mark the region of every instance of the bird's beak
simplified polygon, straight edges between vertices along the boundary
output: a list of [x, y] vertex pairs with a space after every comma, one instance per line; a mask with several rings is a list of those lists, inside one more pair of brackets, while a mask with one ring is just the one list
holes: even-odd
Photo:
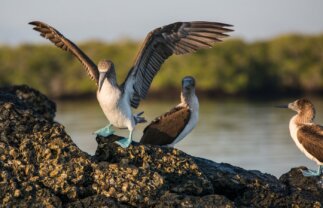
[[274, 106], [277, 108], [289, 108], [289, 105], [287, 104], [282, 104], [284, 105], [280, 105]]
[[189, 90], [191, 87], [191, 83], [188, 81], [184, 81], [183, 84], [183, 88], [187, 90]]
[[106, 77], [106, 72], [100, 72], [99, 77], [99, 92], [100, 92], [103, 85], [104, 80]]

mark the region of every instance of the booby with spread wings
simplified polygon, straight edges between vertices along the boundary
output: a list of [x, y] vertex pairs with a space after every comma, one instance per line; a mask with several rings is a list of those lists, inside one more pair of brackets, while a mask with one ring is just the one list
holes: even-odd
[[76, 45], [54, 28], [40, 21], [36, 21], [28, 23], [35, 26], [33, 29], [39, 32], [42, 37], [48, 39], [58, 47], [73, 54], [83, 65], [91, 78], [98, 84], [97, 98], [102, 109], [110, 124], [96, 132], [98, 134], [102, 136], [107, 136], [113, 133], [111, 126], [112, 125], [118, 128], [127, 128], [130, 132], [129, 137], [116, 142], [120, 145], [125, 148], [129, 146], [132, 140], [132, 134], [136, 124], [145, 121], [140, 115], [133, 115], [130, 107], [137, 108], [141, 99], [145, 98], [153, 79], [166, 59], [173, 54], [178, 55], [192, 53], [202, 48], [210, 48], [215, 43], [228, 36], [227, 32], [231, 32], [231, 25], [215, 22], [196, 21], [194, 22], [178, 22], [155, 29], [148, 34], [124, 82], [118, 86], [114, 64], [109, 60], [102, 60], [97, 65]]
[[198, 99], [195, 93], [195, 80], [192, 76], [187, 76], [182, 79], [181, 104], [179, 104], [168, 112], [158, 117], [153, 121], [144, 129], [144, 133], [140, 141], [140, 143], [144, 144], [163, 145], [171, 146], [172, 147], [190, 133], [196, 125], [198, 121], [199, 113], [199, 104]]
[[313, 123], [315, 116], [315, 109], [313, 104], [309, 100], [305, 99], [299, 99], [287, 105], [281, 105], [276, 107], [288, 108], [298, 113], [290, 119], [289, 127], [290, 133], [292, 138], [296, 144], [299, 149], [311, 160], [315, 161], [318, 165], [318, 169], [316, 171], [312, 170], [302, 170], [303, 176], [318, 176], [322, 173], [323, 169], [323, 126]]

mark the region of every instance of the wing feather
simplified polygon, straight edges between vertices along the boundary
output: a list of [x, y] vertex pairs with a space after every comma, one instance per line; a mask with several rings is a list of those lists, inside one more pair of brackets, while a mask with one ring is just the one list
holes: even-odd
[[214, 43], [222, 41], [221, 39], [230, 36], [226, 33], [233, 31], [229, 28], [231, 25], [215, 22], [195, 21], [197, 22], [177, 22], [151, 31], [147, 36], [138, 54], [134, 64], [126, 79], [122, 85], [124, 89], [127, 89], [131, 91], [130, 99], [132, 107], [137, 108], [140, 102], [140, 100], [145, 98], [152, 82], [154, 78], [167, 58], [173, 54], [178, 55], [192, 53], [203, 48], [210, 48]]
[[145, 144], [164, 145], [171, 144], [183, 130], [188, 122], [191, 114], [190, 110], [186, 107], [175, 107], [168, 112], [158, 117], [153, 121], [144, 129], [144, 133], [139, 143]]
[[45, 38], [49, 40], [58, 47], [73, 54], [82, 64], [85, 68], [90, 78], [96, 81], [96, 84], [98, 84], [99, 77], [99, 73], [96, 65], [81, 49], [68, 39], [64, 37], [61, 33], [51, 26], [39, 21], [34, 21], [29, 23], [30, 24], [34, 26], [33, 30], [40, 32], [40, 35]]
[[323, 127], [318, 125], [313, 124], [315, 125], [305, 125], [300, 128], [297, 135], [299, 139], [299, 141], [307, 151], [321, 162], [323, 162]]

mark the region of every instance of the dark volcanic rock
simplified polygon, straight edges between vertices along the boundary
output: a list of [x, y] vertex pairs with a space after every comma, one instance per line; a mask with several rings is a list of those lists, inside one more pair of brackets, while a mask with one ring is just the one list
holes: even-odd
[[78, 199], [77, 201], [69, 203], [67, 203], [65, 207], [69, 208], [90, 207], [99, 207], [118, 208], [129, 208], [133, 206], [125, 205], [124, 205], [116, 200], [102, 195], [93, 195], [82, 199]]
[[40, 93], [26, 86], [0, 89], [0, 206], [10, 207], [14, 206], [23, 207], [150, 207], [316, 207], [322, 207], [323, 201], [323, 190], [319, 177], [309, 178], [303, 177], [298, 169], [293, 169], [282, 176], [279, 180], [273, 176], [256, 171], [249, 171], [226, 164], [221, 164], [188, 155], [181, 151], [173, 148], [144, 145], [134, 143], [127, 149], [123, 149], [112, 142], [119, 138], [115, 135], [108, 138], [97, 137], [98, 147], [95, 156], [91, 156], [81, 151], [66, 133], [62, 125], [54, 121], [55, 111], [55, 104]]
[[23, 103], [23, 106], [25, 106], [36, 114], [38, 114], [47, 119], [52, 121], [54, 119], [56, 111], [56, 104], [38, 91], [31, 88], [25, 85], [24, 85], [19, 86], [7, 87], [0, 88], [0, 102], [6, 102], [16, 103], [16, 108], [19, 104]]
[[301, 173], [300, 169], [307, 169], [304, 167], [300, 167], [298, 168], [292, 168], [289, 172], [282, 175], [279, 180], [288, 187], [290, 206], [309, 207], [323, 207], [323, 176], [321, 176], [321, 180], [319, 181], [319, 177], [304, 177]]

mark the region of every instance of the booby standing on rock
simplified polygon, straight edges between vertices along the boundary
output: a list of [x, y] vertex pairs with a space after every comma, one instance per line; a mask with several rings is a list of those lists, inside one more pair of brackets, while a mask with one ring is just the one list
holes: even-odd
[[84, 66], [91, 78], [95, 80], [98, 86], [97, 94], [97, 98], [103, 111], [111, 124], [95, 132], [102, 136], [107, 136], [113, 133], [110, 127], [112, 125], [119, 128], [127, 128], [130, 132], [129, 137], [118, 141], [117, 143], [124, 148], [130, 145], [132, 138], [132, 133], [137, 123], [143, 122], [144, 119], [139, 116], [132, 115], [131, 107], [137, 108], [141, 99], [145, 98], [153, 79], [166, 59], [173, 54], [185, 54], [194, 52], [201, 48], [210, 48], [215, 42], [220, 42], [222, 38], [227, 37], [227, 32], [231, 32], [230, 25], [221, 23], [200, 21], [190, 22], [178, 22], [155, 29], [148, 34], [138, 54], [134, 64], [131, 68], [123, 84], [119, 85], [117, 83], [114, 65], [111, 61], [105, 60], [99, 62], [98, 67], [94, 64], [92, 60], [72, 42], [66, 38], [58, 31], [54, 28], [42, 22], [37, 21], [29, 23], [35, 26], [34, 30], [38, 31], [43, 37], [48, 39], [58, 47], [73, 54]]
[[187, 76], [183, 78], [182, 82], [181, 103], [179, 104], [168, 112], [157, 118], [153, 121], [144, 129], [144, 133], [140, 142], [140, 143], [145, 144], [161, 145], [165, 145], [173, 147], [177, 143], [183, 139], [187, 134], [189, 134], [196, 125], [198, 121], [199, 113], [199, 104], [198, 99], [195, 93], [195, 80], [192, 76]]
[[302, 170], [303, 176], [319, 176], [323, 170], [323, 126], [318, 125], [313, 122], [315, 115], [315, 109], [313, 104], [309, 100], [305, 99], [299, 99], [287, 105], [281, 105], [276, 107], [288, 108], [297, 112], [297, 115], [293, 116], [289, 124], [289, 128], [291, 136], [294, 141], [299, 149], [310, 159], [316, 162], [319, 166], [317, 171], [311, 170]]

